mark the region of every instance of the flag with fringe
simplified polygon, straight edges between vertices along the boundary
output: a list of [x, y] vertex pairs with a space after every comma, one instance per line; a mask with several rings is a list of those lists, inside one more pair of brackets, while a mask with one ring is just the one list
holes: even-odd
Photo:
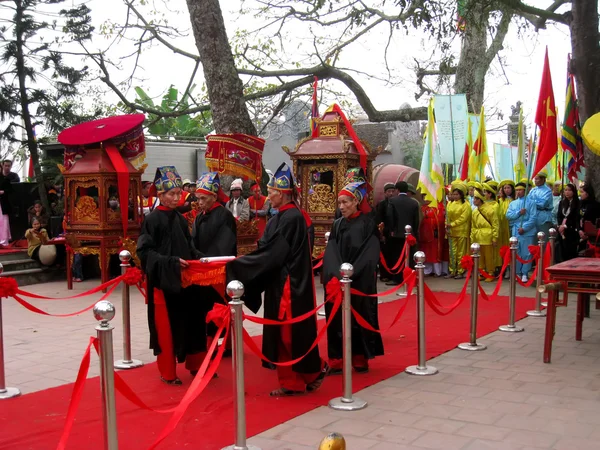
[[438, 203], [442, 200], [444, 179], [437, 142], [433, 109], [433, 99], [430, 99], [428, 110], [428, 121], [425, 136], [425, 143], [418, 184], [418, 188], [422, 194], [424, 199], [431, 201], [430, 207], [437, 207]]
[[485, 167], [489, 162], [489, 158], [487, 144], [486, 128], [485, 123], [484, 107], [482, 105], [480, 113], [477, 138], [474, 144], [469, 163], [469, 179], [472, 180], [482, 181], [485, 177]]
[[[561, 146], [568, 156], [567, 172], [569, 180], [576, 179], [578, 173], [584, 165], [583, 145], [582, 141], [578, 109], [573, 75], [567, 70], [567, 82], [565, 106], [565, 112], [561, 132]], [[570, 65], [570, 58], [569, 63], [567, 67]]]

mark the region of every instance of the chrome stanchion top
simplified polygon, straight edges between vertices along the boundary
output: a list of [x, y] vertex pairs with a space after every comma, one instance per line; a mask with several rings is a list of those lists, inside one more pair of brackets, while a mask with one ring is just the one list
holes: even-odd
[[127, 250], [122, 250], [119, 254], [119, 259], [122, 264], [127, 263], [131, 260], [131, 253]]
[[109, 326], [109, 322], [113, 319], [116, 313], [116, 310], [114, 306], [109, 300], [103, 300], [96, 303], [93, 308], [93, 314], [95, 319], [100, 322], [99, 326], [103, 328], [107, 328]]
[[227, 284], [226, 290], [229, 297], [238, 299], [242, 297], [244, 293], [244, 287], [243, 283], [237, 280], [233, 280]]
[[410, 225], [406, 225], [405, 228], [405, 235], [413, 234], [412, 233], [412, 226]]
[[353, 276], [354, 270], [352, 264], [348, 263], [342, 263], [340, 267], [340, 273], [343, 278], [350, 278]]

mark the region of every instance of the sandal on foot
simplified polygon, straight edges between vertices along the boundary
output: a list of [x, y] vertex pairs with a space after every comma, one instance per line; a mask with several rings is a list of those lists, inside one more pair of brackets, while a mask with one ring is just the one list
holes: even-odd
[[307, 389], [306, 387], [307, 392], [314, 392], [318, 390], [321, 386], [325, 378], [329, 373], [330, 369], [329, 365], [325, 362], [324, 366], [317, 378], [312, 382], [308, 384], [307, 385]]
[[161, 377], [161, 381], [169, 385], [182, 385], [182, 381], [178, 378], [176, 378], [172, 380], [166, 380], [165, 378]]
[[285, 388], [282, 387], [271, 392], [270, 395], [272, 397], [284, 397], [297, 396], [305, 394], [305, 392], [303, 391], [296, 391]]

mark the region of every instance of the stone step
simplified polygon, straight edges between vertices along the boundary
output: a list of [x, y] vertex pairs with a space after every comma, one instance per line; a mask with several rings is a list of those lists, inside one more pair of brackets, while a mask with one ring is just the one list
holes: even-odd
[[44, 268], [39, 262], [34, 260], [30, 258], [24, 258], [22, 259], [18, 259], [6, 261], [1, 261], [3, 266], [3, 272], [13, 272], [23, 270], [33, 269], [40, 268]]
[[40, 266], [41, 267], [28, 269], [8, 271], [3, 272], [0, 277], [11, 277], [15, 279], [20, 287], [29, 285], [49, 282], [54, 281], [65, 280], [65, 268], [60, 269]]
[[0, 263], [4, 264], [6, 260], [7, 261], [11, 261], [29, 258], [26, 248], [19, 251], [14, 253], [8, 253], [6, 254], [0, 253]]

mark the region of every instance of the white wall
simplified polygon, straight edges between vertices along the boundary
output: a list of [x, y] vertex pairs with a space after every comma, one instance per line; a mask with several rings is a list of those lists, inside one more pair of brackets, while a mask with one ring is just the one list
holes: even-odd
[[176, 167], [180, 175], [184, 179], [188, 179], [195, 181], [200, 173], [206, 171], [206, 167], [204, 161], [204, 155], [206, 148], [206, 143], [159, 142], [146, 140], [146, 158], [144, 162], [148, 165], [142, 179], [145, 181], [152, 181], [157, 167], [168, 165], [172, 165]]

